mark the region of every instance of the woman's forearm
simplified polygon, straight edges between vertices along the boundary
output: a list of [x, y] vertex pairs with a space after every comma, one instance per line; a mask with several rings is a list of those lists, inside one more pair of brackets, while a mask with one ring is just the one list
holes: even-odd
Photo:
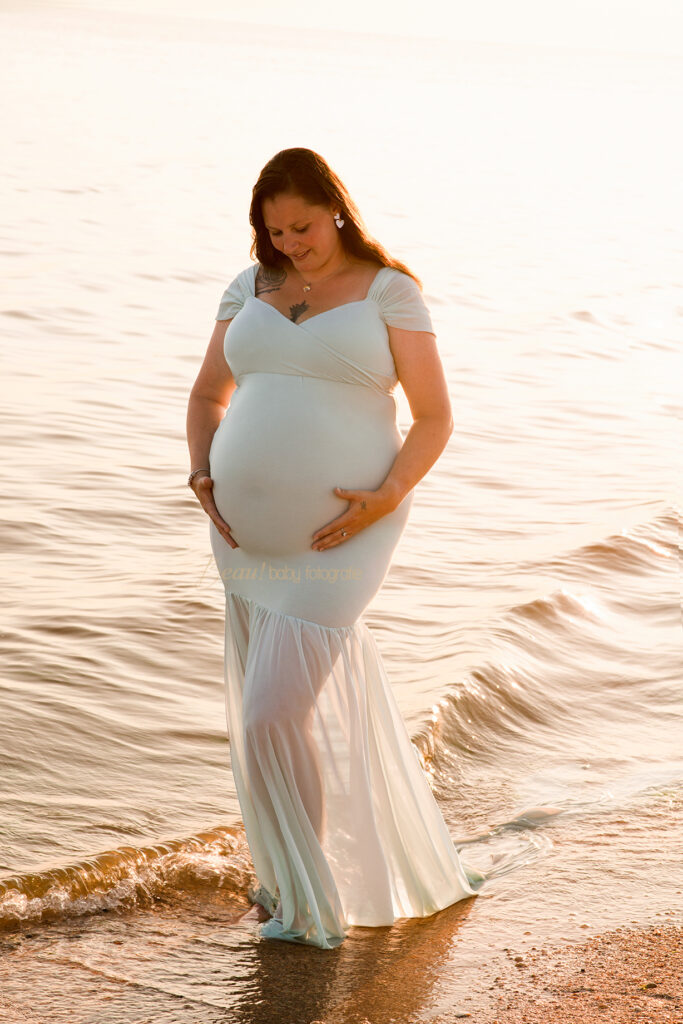
[[209, 468], [209, 452], [214, 434], [225, 414], [226, 407], [212, 399], [191, 392], [188, 404], [187, 415], [187, 440], [190, 456], [190, 469]]
[[424, 416], [414, 420], [390, 471], [379, 489], [379, 493], [397, 507], [403, 499], [426, 474], [436, 461], [446, 446], [453, 429], [453, 420], [442, 416]]

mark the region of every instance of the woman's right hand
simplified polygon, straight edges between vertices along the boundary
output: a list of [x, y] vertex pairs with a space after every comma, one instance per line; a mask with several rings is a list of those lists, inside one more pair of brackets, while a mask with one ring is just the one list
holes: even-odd
[[213, 493], [213, 481], [209, 474], [198, 475], [193, 480], [191, 486], [204, 510], [215, 525], [221, 535], [233, 549], [239, 546], [230, 533], [230, 527], [221, 517], [214, 500]]

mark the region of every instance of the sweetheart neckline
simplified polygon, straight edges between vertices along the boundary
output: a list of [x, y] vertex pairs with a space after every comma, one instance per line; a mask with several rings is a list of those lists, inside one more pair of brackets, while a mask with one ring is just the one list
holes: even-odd
[[301, 322], [292, 321], [273, 305], [264, 301], [256, 296], [252, 295], [247, 297], [272, 310], [280, 317], [288, 323], [296, 327], [302, 327], [309, 321], [326, 315], [337, 310], [348, 306], [364, 304], [375, 300], [368, 297], [360, 300], [354, 300], [350, 302], [338, 304], [338, 305], [307, 318]]
[[[370, 284], [365, 298], [345, 303], [341, 303], [337, 305], [305, 319], [299, 322], [293, 321], [274, 306], [252, 294], [248, 297], [253, 299], [261, 304], [274, 310], [274, 312], [287, 322], [292, 324], [296, 327], [302, 327], [309, 321], [350, 305], [358, 305], [375, 300], [370, 297], [370, 293], [377, 282], [380, 275], [387, 269], [394, 269], [382, 265], [373, 278]], [[255, 284], [259, 263], [253, 264], [253, 281], [252, 283], [255, 290]]]

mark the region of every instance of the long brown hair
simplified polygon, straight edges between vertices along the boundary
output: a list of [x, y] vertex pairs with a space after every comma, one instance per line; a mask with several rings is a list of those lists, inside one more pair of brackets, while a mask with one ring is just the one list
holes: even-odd
[[422, 282], [406, 265], [390, 256], [383, 246], [368, 233], [359, 211], [343, 183], [319, 154], [307, 148], [296, 147], [280, 151], [264, 166], [253, 189], [249, 215], [253, 235], [250, 256], [266, 267], [277, 268], [289, 262], [287, 257], [273, 246], [263, 218], [262, 202], [283, 193], [291, 193], [299, 196], [312, 205], [339, 205], [344, 224], [340, 231], [340, 240], [347, 253], [358, 258], [373, 260], [407, 274], [422, 288]]

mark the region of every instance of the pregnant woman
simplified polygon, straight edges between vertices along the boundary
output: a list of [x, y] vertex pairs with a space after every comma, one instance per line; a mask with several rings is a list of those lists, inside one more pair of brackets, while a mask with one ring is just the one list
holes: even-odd
[[[250, 895], [272, 915], [261, 927], [261, 936], [331, 948], [341, 943], [349, 926], [388, 926], [401, 917], [424, 917], [477, 892], [485, 877], [463, 867], [397, 708], [376, 644], [361, 615], [383, 582], [411, 509], [412, 490], [441, 454], [454, 424], [431, 319], [416, 277], [370, 236], [346, 188], [318, 153], [298, 147], [276, 154], [264, 167], [254, 188], [250, 212], [253, 263], [236, 275], [222, 295], [210, 344], [189, 399], [187, 429], [191, 463], [190, 484], [210, 519], [210, 540], [226, 595], [225, 652], [226, 708], [233, 774], [259, 886]], [[394, 387], [401, 382], [414, 420], [404, 441], [397, 427]]]

